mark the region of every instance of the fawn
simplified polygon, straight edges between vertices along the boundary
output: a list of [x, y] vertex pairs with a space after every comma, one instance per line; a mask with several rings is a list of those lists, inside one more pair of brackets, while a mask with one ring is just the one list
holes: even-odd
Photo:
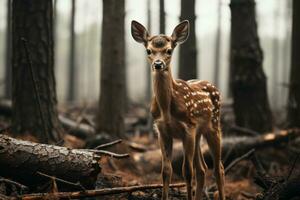
[[131, 33], [134, 39], [145, 46], [151, 66], [153, 89], [153, 96], [151, 106], [151, 110], [154, 120], [154, 126], [158, 133], [162, 156], [162, 178], [163, 184], [162, 199], [168, 199], [168, 192], [172, 174], [172, 167], [171, 163], [173, 138], [182, 140], [184, 151], [184, 158], [182, 172], [186, 183], [188, 200], [192, 200], [192, 180], [195, 171], [196, 188], [195, 199], [200, 200], [205, 181], [205, 174], [207, 167], [201, 152], [200, 144], [201, 134], [205, 137], [212, 153], [214, 166], [214, 174], [216, 179], [220, 200], [225, 200], [224, 187], [224, 169], [221, 160], [221, 142], [220, 115], [220, 95], [218, 89], [207, 81], [202, 81], [194, 80], [184, 81], [179, 79], [173, 80], [170, 63], [174, 49], [178, 44], [182, 43], [188, 38], [189, 32], [189, 22], [186, 20], [176, 26], [171, 36], [162, 35], [150, 36], [145, 27], [136, 21], [132, 21], [131, 26]]

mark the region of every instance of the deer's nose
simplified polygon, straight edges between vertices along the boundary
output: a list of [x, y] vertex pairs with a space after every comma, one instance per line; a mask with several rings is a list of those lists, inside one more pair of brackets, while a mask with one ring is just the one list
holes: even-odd
[[159, 60], [156, 60], [154, 63], [154, 67], [157, 71], [158, 70], [163, 68], [163, 62]]

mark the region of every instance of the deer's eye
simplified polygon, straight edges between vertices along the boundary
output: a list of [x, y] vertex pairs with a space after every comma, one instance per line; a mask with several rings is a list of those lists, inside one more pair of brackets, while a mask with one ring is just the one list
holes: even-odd
[[172, 49], [168, 49], [167, 52], [168, 55], [171, 55], [172, 53]]
[[152, 52], [150, 49], [147, 49], [146, 51], [149, 56]]

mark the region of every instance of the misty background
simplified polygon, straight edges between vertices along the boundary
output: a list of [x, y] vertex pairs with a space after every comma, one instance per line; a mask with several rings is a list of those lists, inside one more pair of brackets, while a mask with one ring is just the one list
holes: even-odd
[[[273, 110], [280, 111], [284, 109], [287, 101], [290, 60], [291, 22], [291, 0], [256, 0], [256, 7], [259, 36], [264, 55], [263, 67], [267, 77], [269, 100]], [[78, 72], [76, 76], [76, 103], [92, 103], [97, 101], [99, 97], [100, 77], [100, 46], [102, 14], [102, 1], [96, 0], [77, 0], [75, 25], [76, 37], [76, 66]], [[218, 22], [218, 6], [220, 6], [221, 12], [220, 28], [221, 32], [219, 85], [224, 101], [230, 99], [228, 89], [229, 82], [228, 77], [229, 70], [230, 28], [230, 15], [229, 0], [197, 0], [195, 9], [196, 13], [196, 31], [198, 54], [198, 79], [208, 80], [215, 83], [214, 76], [215, 53]], [[132, 102], [144, 103], [146, 98], [146, 82], [147, 70], [146, 55], [144, 47], [133, 40], [130, 33], [130, 20], [137, 20], [147, 28], [147, 0], [126, 0], [126, 7], [125, 32], [126, 48], [127, 80], [129, 97]], [[57, 0], [55, 32], [55, 66], [57, 94], [59, 103], [66, 103], [68, 86], [68, 68], [70, 33], [71, 1]], [[7, 6], [6, 1], [0, 0], [0, 97], [4, 95], [5, 71], [6, 12]], [[165, 0], [166, 24], [166, 34], [170, 35], [174, 27], [179, 23], [180, 9], [180, 0]], [[150, 0], [151, 22], [151, 34], [158, 34], [159, 24], [159, 0]], [[174, 77], [177, 77], [178, 46], [172, 61]]]

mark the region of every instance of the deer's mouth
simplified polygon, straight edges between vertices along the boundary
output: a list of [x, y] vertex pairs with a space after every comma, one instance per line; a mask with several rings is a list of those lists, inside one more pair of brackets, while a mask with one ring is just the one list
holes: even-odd
[[152, 68], [153, 70], [157, 71], [161, 71], [166, 69], [166, 66], [164, 62], [159, 60], [158, 60], [154, 62], [153, 61]]

